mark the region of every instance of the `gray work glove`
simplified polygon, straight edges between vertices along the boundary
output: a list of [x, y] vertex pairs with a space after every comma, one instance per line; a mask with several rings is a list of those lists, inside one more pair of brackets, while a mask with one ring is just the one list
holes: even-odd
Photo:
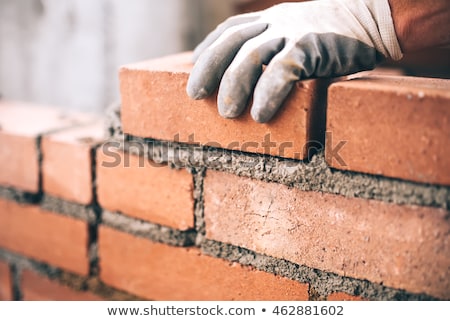
[[[307, 78], [339, 76], [372, 69], [385, 58], [400, 59], [402, 54], [395, 32], [388, 0], [318, 0], [300, 3], [283, 3], [262, 11], [234, 16], [222, 23], [199, 44], [194, 52], [195, 64], [188, 81], [187, 94], [194, 99], [202, 99], [213, 93], [220, 84], [218, 95], [218, 107], [220, 115], [227, 118], [237, 117], [244, 111], [253, 93], [252, 118], [259, 122], [266, 122], [270, 120], [282, 104], [296, 81]], [[263, 64], [267, 66], [263, 73]]]

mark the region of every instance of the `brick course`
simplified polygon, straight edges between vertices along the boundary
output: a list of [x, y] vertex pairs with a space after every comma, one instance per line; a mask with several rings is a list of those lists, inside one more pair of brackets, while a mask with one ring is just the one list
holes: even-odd
[[215, 96], [202, 100], [191, 100], [186, 93], [186, 83], [192, 66], [190, 62], [190, 52], [167, 57], [124, 66], [120, 69], [120, 85], [122, 100], [122, 123], [124, 132], [132, 135], [172, 141], [176, 140], [222, 148], [275, 155], [291, 158], [304, 159], [307, 155], [307, 145], [312, 141], [319, 141], [323, 139], [325, 107], [323, 98], [326, 92], [327, 81], [309, 80], [297, 83], [286, 104], [275, 119], [266, 125], [253, 122], [248, 111], [235, 120], [224, 119], [218, 114]]
[[308, 300], [308, 285], [246, 267], [233, 263], [203, 255], [195, 248], [185, 248], [173, 247], [140, 238], [102, 226], [99, 235], [100, 277], [106, 283], [112, 286], [149, 299], [158, 300]]

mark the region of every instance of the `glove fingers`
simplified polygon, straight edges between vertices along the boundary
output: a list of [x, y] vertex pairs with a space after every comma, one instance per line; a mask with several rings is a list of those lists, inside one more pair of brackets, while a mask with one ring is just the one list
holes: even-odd
[[243, 45], [226, 71], [221, 81], [218, 96], [218, 107], [220, 115], [226, 118], [233, 118], [239, 116], [245, 109], [256, 84], [262, 72], [262, 65], [266, 63], [277, 53], [281, 50], [284, 45], [284, 38], [273, 39], [269, 39], [264, 32], [263, 34], [248, 41]]
[[213, 31], [208, 34], [202, 42], [198, 44], [194, 50], [192, 59], [194, 63], [204, 50], [217, 40], [227, 29], [238, 25], [255, 21], [259, 18], [259, 13], [249, 13], [247, 14], [243, 14], [231, 17], [226, 20], [217, 26]]
[[299, 51], [299, 49], [291, 46], [291, 48], [286, 47], [278, 54], [271, 61], [261, 76], [255, 88], [253, 104], [251, 110], [252, 118], [256, 121], [262, 123], [268, 122], [276, 113], [290, 92], [293, 86], [301, 77], [304, 53]]
[[242, 45], [248, 40], [262, 33], [267, 28], [267, 24], [263, 23], [250, 23], [232, 27], [228, 29], [211, 45], [200, 55], [191, 72], [187, 86], [187, 94], [194, 99], [201, 99], [206, 97], [213, 93], [217, 88], [222, 77], [225, 71]]

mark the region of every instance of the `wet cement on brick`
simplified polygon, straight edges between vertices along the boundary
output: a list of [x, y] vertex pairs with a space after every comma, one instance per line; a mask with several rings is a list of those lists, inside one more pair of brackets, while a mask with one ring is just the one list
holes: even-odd
[[207, 255], [228, 260], [232, 262], [236, 262], [242, 265], [251, 266], [259, 270], [277, 275], [298, 281], [302, 283], [308, 283], [312, 289], [310, 292], [312, 300], [323, 300], [330, 294], [336, 292], [343, 292], [355, 296], [360, 296], [370, 300], [399, 300], [403, 301], [410, 300], [435, 300], [437, 299], [425, 294], [420, 294], [410, 293], [406, 291], [387, 287], [380, 284], [373, 283], [366, 280], [360, 280], [339, 275], [303, 266], [284, 260], [256, 253], [252, 251], [232, 245], [210, 240], [204, 240], [201, 246], [202, 252]]
[[152, 241], [166, 244], [174, 246], [191, 246], [195, 244], [196, 234], [197, 234], [195, 230], [180, 231], [171, 228], [129, 217], [119, 213], [115, 213], [104, 210], [102, 214], [102, 224], [115, 229], [140, 237], [148, 239]]
[[148, 158], [159, 164], [165, 163], [174, 168], [180, 168], [185, 167], [199, 170], [203, 168], [228, 172], [239, 176], [252, 178], [268, 182], [275, 182], [306, 191], [317, 191], [351, 197], [378, 200], [391, 203], [416, 205], [450, 209], [450, 187], [418, 183], [380, 176], [331, 169], [326, 163], [323, 149], [306, 162], [264, 155], [247, 153], [171, 142], [163, 142], [133, 137], [128, 137], [128, 141], [118, 142], [125, 151]]

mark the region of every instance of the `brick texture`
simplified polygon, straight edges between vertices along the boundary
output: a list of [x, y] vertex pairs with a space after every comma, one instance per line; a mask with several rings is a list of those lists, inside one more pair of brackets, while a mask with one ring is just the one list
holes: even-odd
[[143, 239], [102, 226], [99, 233], [100, 277], [106, 283], [118, 288], [149, 299], [162, 300], [308, 300], [308, 286], [294, 281], [215, 258], [203, 255], [195, 248], [183, 248], [173, 247]]
[[194, 227], [194, 202], [192, 194], [193, 186], [193, 177], [185, 170], [173, 170], [166, 166], [158, 165], [136, 155], [126, 154], [114, 149], [99, 148], [97, 152], [97, 160], [98, 200], [102, 207], [111, 211], [118, 211], [129, 216], [183, 230]]
[[8, 301], [13, 299], [12, 294], [12, 281], [11, 283], [12, 277], [10, 271], [9, 265], [7, 263], [3, 262], [0, 261], [0, 301]]
[[120, 88], [122, 99], [122, 125], [125, 133], [137, 136], [171, 141], [176, 140], [189, 143], [194, 143], [229, 149], [261, 153], [300, 159], [306, 158], [307, 152], [307, 142], [322, 140], [324, 129], [326, 81], [312, 80], [298, 82], [287, 103], [274, 120], [267, 124], [260, 124], [253, 121], [247, 111], [240, 118], [232, 120], [221, 118], [217, 110], [215, 97], [197, 101], [189, 98], [186, 93], [186, 83], [192, 66], [190, 62], [190, 52], [125, 66], [120, 69]]
[[305, 192], [276, 184], [238, 177], [227, 173], [208, 171], [204, 183], [206, 237], [211, 239], [232, 244], [314, 268], [374, 282], [419, 293], [423, 292], [441, 298], [450, 298], [450, 256], [450, 231], [449, 212], [441, 209], [391, 204], [378, 201], [353, 198], [315, 192]]
[[37, 143], [34, 137], [21, 137], [0, 132], [0, 146], [2, 147], [0, 150], [0, 165], [2, 169], [0, 172], [0, 184], [17, 188], [25, 191], [37, 193], [39, 190], [39, 168]]
[[[449, 142], [450, 132], [450, 80], [391, 76], [362, 78], [333, 84], [329, 90], [327, 124], [327, 130], [332, 136], [332, 142], [327, 142], [326, 146], [327, 160], [330, 166], [341, 169], [387, 176], [420, 182], [450, 185], [450, 146]], [[338, 144], [343, 141], [347, 142], [339, 151], [339, 157], [334, 157], [333, 149], [338, 150]]]
[[89, 266], [88, 257], [88, 228], [85, 222], [43, 210], [36, 206], [32, 205], [24, 205], [0, 199], [0, 248], [4, 248], [56, 266], [81, 275], [87, 275]]
[[18, 102], [4, 101], [0, 101], [0, 180], [0, 184], [13, 187], [30, 192], [39, 192], [39, 154], [37, 144], [37, 139], [41, 134], [76, 125], [91, 120], [91, 115], [73, 114], [69, 116], [58, 109], [53, 107], [39, 106]]
[[21, 287], [22, 299], [26, 301], [95, 301], [102, 300], [102, 298], [89, 292], [83, 292], [72, 289], [68, 287], [29, 270], [24, 270], [21, 277]]
[[42, 169], [43, 189], [45, 193], [71, 201], [83, 204], [90, 204], [93, 200], [92, 172], [93, 158], [91, 154], [92, 147], [102, 141], [104, 135], [103, 122], [99, 121], [93, 124], [66, 130], [45, 136], [42, 140], [42, 152], [43, 156]]

